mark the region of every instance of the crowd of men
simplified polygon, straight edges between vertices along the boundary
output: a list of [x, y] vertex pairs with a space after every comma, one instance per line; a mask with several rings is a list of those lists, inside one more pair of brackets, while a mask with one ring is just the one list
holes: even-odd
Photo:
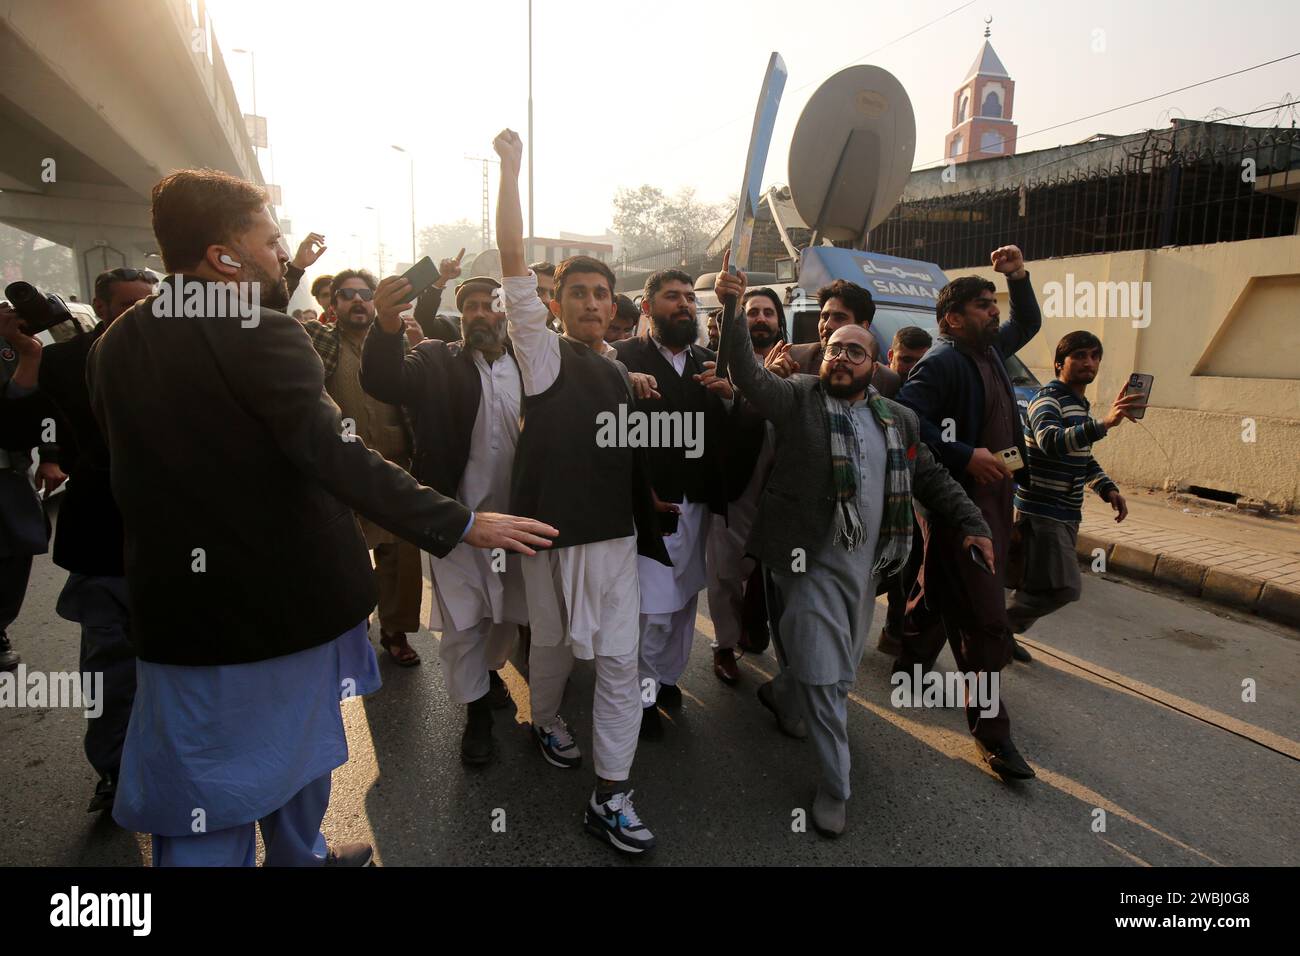
[[[268, 865], [365, 865], [369, 846], [327, 847], [320, 832], [333, 770], [348, 759], [339, 701], [380, 688], [368, 625], [377, 606], [381, 652], [402, 667], [421, 663], [407, 637], [421, 628], [424, 552], [433, 589], [426, 625], [437, 634], [447, 693], [465, 711], [460, 757], [472, 766], [495, 759], [493, 712], [512, 702], [500, 671], [517, 648], [526, 664], [533, 734], [541, 758], [563, 772], [582, 767], [584, 749], [561, 710], [575, 660], [595, 667], [586, 830], [625, 853], [644, 853], [656, 840], [631, 801], [637, 745], [666, 738], [694, 641], [700, 591], [706, 590], [714, 629], [713, 674], [729, 687], [742, 681], [737, 656], [773, 647], [781, 670], [756, 691], [781, 732], [810, 741], [819, 768], [810, 820], [823, 836], [844, 832], [850, 787], [847, 705], [880, 593], [890, 608], [878, 642], [901, 681], [932, 671], [945, 641], [970, 685], [1010, 663], [1017, 634], [1081, 594], [1074, 542], [1087, 486], [1125, 516], [1124, 499], [1093, 458], [1090, 446], [1143, 406], [1124, 394], [1098, 419], [1084, 394], [1101, 364], [1102, 344], [1088, 332], [1069, 333], [1055, 349], [1056, 378], [1040, 390], [1022, 427], [1004, 361], [1038, 334], [1041, 318], [1020, 249], [1007, 244], [990, 255], [1006, 284], [1011, 316], [1002, 322], [995, 283], [973, 276], [950, 281], [937, 300], [938, 336], [916, 326], [899, 329], [882, 360], [868, 290], [840, 279], [818, 291], [819, 341], [791, 343], [782, 297], [723, 264], [714, 291], [736, 308], [708, 316], [706, 348], [691, 274], [668, 268], [648, 277], [639, 305], [618, 291], [609, 265], [585, 256], [527, 265], [518, 190], [522, 142], [508, 129], [493, 142], [502, 164], [496, 222], [502, 275], [462, 277], [461, 255], [443, 259], [429, 288], [351, 268], [311, 281], [319, 311], [284, 315], [291, 295], [325, 247], [313, 232], [291, 260], [260, 189], [221, 172], [184, 169], [153, 189], [153, 227], [170, 282], [257, 289], [255, 322], [209, 294], [203, 316], [169, 314], [148, 272], [113, 269], [95, 281], [96, 329], [44, 348], [7, 304], [0, 310], [4, 475], [23, 475], [16, 503], [31, 510], [28, 449], [39, 448], [38, 480], [50, 487], [70, 477], [54, 543], [53, 563], [69, 572], [56, 610], [81, 626], [81, 671], [104, 673], [104, 716], [87, 722], [86, 755], [99, 777], [90, 808], [151, 837], [155, 865], [253, 865], [260, 822]], [[992, 708], [968, 695], [965, 710], [978, 753], [1005, 780], [1035, 776], [1013, 742], [1004, 694]], [[16, 617], [39, 542], [8, 520], [0, 544], [0, 633]], [[700, 425], [699, 441], [598, 440], [599, 425], [634, 411]], [[452, 283], [459, 325], [438, 312]], [[2, 638], [0, 666], [15, 667], [19, 654]], [[730, 374], [716, 375], [719, 346]]]

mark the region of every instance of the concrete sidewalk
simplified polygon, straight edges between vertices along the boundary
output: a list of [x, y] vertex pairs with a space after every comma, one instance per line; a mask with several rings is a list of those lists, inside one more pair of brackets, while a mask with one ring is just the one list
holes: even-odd
[[1250, 611], [1292, 625], [1300, 625], [1300, 522], [1293, 516], [1263, 516], [1205, 507], [1163, 492], [1140, 490], [1126, 494], [1130, 514], [1122, 524], [1116, 524], [1111, 508], [1090, 492], [1085, 494], [1084, 515], [1078, 538], [1079, 558], [1092, 562], [1097, 547], [1106, 551], [1106, 569], [1131, 576], [1162, 582], [1204, 599]]

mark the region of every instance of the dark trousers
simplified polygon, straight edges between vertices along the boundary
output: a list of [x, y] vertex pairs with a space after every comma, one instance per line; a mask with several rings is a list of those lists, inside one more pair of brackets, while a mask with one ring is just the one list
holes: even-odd
[[91, 765], [101, 776], [118, 772], [136, 688], [136, 656], [130, 637], [130, 619], [125, 577], [89, 576], [72, 573], [59, 596], [56, 610], [59, 616], [81, 624], [80, 669], [83, 674], [102, 673], [102, 710], [98, 716], [87, 720], [84, 745], [86, 755]]
[[28, 584], [32, 562], [32, 556], [27, 554], [0, 558], [0, 634], [4, 633], [9, 625], [15, 620], [20, 611]]
[[[999, 672], [1011, 659], [1011, 636], [1007, 621], [1002, 571], [1007, 548], [995, 529], [996, 574], [989, 575], [973, 561], [961, 543], [965, 536], [959, 529], [940, 523], [930, 523], [918, 517], [924, 540], [924, 558], [920, 573], [910, 596], [901, 640], [902, 653], [894, 668], [912, 674], [914, 665], [920, 664], [925, 671], [931, 669], [946, 640], [950, 646], [958, 668], [963, 673]], [[998, 715], [981, 717], [979, 702], [968, 699], [965, 710], [971, 734], [988, 745], [1010, 740], [1010, 719], [1005, 703], [1000, 693]]]
[[924, 539], [918, 523], [914, 520], [913, 541], [908, 560], [901, 571], [891, 576], [883, 582], [888, 604], [885, 630], [891, 637], [901, 641], [904, 628], [909, 598], [921, 568], [924, 550]]

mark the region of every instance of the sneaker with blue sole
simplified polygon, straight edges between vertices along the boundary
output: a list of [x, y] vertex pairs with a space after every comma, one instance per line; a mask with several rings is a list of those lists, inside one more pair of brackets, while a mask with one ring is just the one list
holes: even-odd
[[613, 794], [605, 803], [598, 803], [594, 790], [585, 811], [584, 822], [586, 830], [593, 835], [604, 840], [623, 852], [637, 854], [653, 849], [655, 845], [655, 838], [640, 820], [631, 802], [632, 790]]
[[532, 728], [544, 758], [552, 765], [564, 769], [571, 769], [581, 766], [582, 755], [565, 721], [557, 715], [549, 726], [533, 724]]

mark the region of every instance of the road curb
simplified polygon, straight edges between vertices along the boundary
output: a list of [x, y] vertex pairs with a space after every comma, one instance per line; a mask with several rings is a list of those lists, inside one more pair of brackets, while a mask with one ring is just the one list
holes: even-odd
[[1111, 541], [1096, 535], [1080, 532], [1077, 537], [1076, 552], [1080, 563], [1091, 564], [1098, 548], [1107, 554], [1107, 570], [1145, 581], [1153, 580], [1176, 588], [1187, 594], [1236, 609], [1245, 610], [1287, 625], [1300, 626], [1300, 591], [1275, 584], [1256, 577], [1211, 567], [1203, 562], [1142, 548], [1126, 542]]

